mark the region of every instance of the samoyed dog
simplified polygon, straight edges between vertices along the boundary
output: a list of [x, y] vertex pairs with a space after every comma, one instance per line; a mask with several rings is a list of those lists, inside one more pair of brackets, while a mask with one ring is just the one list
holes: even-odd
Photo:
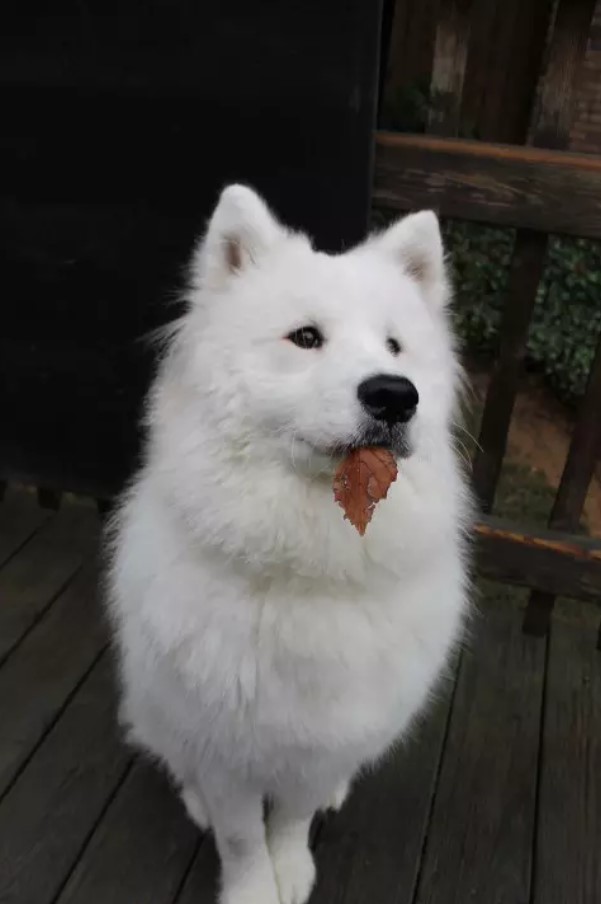
[[[403, 734], [425, 703], [461, 633], [467, 592], [464, 534], [469, 517], [469, 498], [452, 439], [460, 373], [447, 313], [448, 290], [439, 225], [433, 212], [411, 214], [354, 249], [334, 256], [314, 251], [307, 236], [286, 230], [251, 188], [233, 185], [224, 191], [192, 261], [187, 311], [172, 331], [147, 406], [148, 437], [144, 462], [110, 526], [109, 610], [117, 641], [122, 691], [121, 717], [132, 741], [165, 764], [193, 821], [213, 831], [221, 859], [221, 904], [304, 904], [314, 883], [315, 868], [308, 844], [309, 826], [317, 809], [340, 805], [356, 772], [381, 757]], [[400, 472], [362, 538], [348, 521], [333, 497], [333, 474], [346, 454], [360, 446], [381, 446], [397, 456]]]

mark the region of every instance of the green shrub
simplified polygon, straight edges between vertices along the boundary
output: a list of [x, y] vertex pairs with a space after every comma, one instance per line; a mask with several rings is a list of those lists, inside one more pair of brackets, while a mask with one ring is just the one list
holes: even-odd
[[[527, 361], [529, 366], [543, 373], [554, 390], [565, 400], [572, 401], [583, 394], [601, 327], [601, 245], [588, 240], [551, 237], [544, 274], [538, 293], [529, 335]], [[456, 326], [468, 352], [490, 356], [496, 350], [502, 305], [506, 296], [508, 275], [514, 239], [514, 231], [493, 229], [466, 223], [450, 222], [445, 227], [447, 246], [453, 273], [456, 293]]]
[[452, 270], [453, 284], [455, 291], [454, 311], [456, 328], [467, 350], [473, 354], [489, 356], [496, 350], [503, 298], [506, 291], [514, 237], [514, 231], [483, 228], [475, 229], [472, 223], [460, 222], [448, 222], [445, 226], [445, 243]]

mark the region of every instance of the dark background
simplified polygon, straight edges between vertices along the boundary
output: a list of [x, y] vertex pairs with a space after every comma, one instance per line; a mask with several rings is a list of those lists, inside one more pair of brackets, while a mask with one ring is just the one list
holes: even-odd
[[187, 255], [223, 185], [236, 179], [256, 186], [285, 220], [314, 234], [318, 247], [337, 250], [362, 238], [367, 225], [381, 25], [378, 0], [232, 0], [220, 3], [197, 0], [59, 0], [51, 4], [25, 1], [0, 10], [0, 265], [2, 312], [0, 332], [0, 477], [30, 481], [51, 488], [72, 489], [106, 496], [120, 487], [136, 458], [140, 401], [151, 371], [151, 354], [139, 337], [178, 313], [174, 300]]

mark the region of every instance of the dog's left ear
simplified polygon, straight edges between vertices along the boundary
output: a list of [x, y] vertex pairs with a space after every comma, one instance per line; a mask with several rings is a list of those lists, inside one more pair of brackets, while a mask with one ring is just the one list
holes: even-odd
[[258, 263], [263, 255], [286, 233], [265, 203], [255, 191], [245, 185], [231, 185], [222, 192], [209, 224], [207, 232], [195, 258], [196, 277], [213, 288], [220, 288], [232, 277], [254, 263]]
[[427, 300], [438, 306], [442, 306], [446, 303], [448, 292], [444, 262], [444, 251], [438, 218], [433, 211], [423, 211], [406, 216], [391, 226], [377, 239], [382, 249], [396, 258], [403, 270], [419, 284]]

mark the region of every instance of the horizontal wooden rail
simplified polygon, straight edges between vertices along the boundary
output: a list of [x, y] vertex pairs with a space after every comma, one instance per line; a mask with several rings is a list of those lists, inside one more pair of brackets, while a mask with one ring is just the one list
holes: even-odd
[[570, 234], [596, 238], [601, 237], [601, 157], [538, 148], [494, 144], [433, 136], [379, 132], [376, 136], [375, 170], [373, 200], [378, 205], [403, 210], [432, 207], [443, 216], [478, 221], [500, 226], [532, 229], [548, 233]]
[[481, 576], [520, 586], [528, 587], [555, 595], [572, 597], [601, 603], [601, 540], [543, 529], [529, 529], [492, 517], [483, 517], [475, 525], [477, 571]]

